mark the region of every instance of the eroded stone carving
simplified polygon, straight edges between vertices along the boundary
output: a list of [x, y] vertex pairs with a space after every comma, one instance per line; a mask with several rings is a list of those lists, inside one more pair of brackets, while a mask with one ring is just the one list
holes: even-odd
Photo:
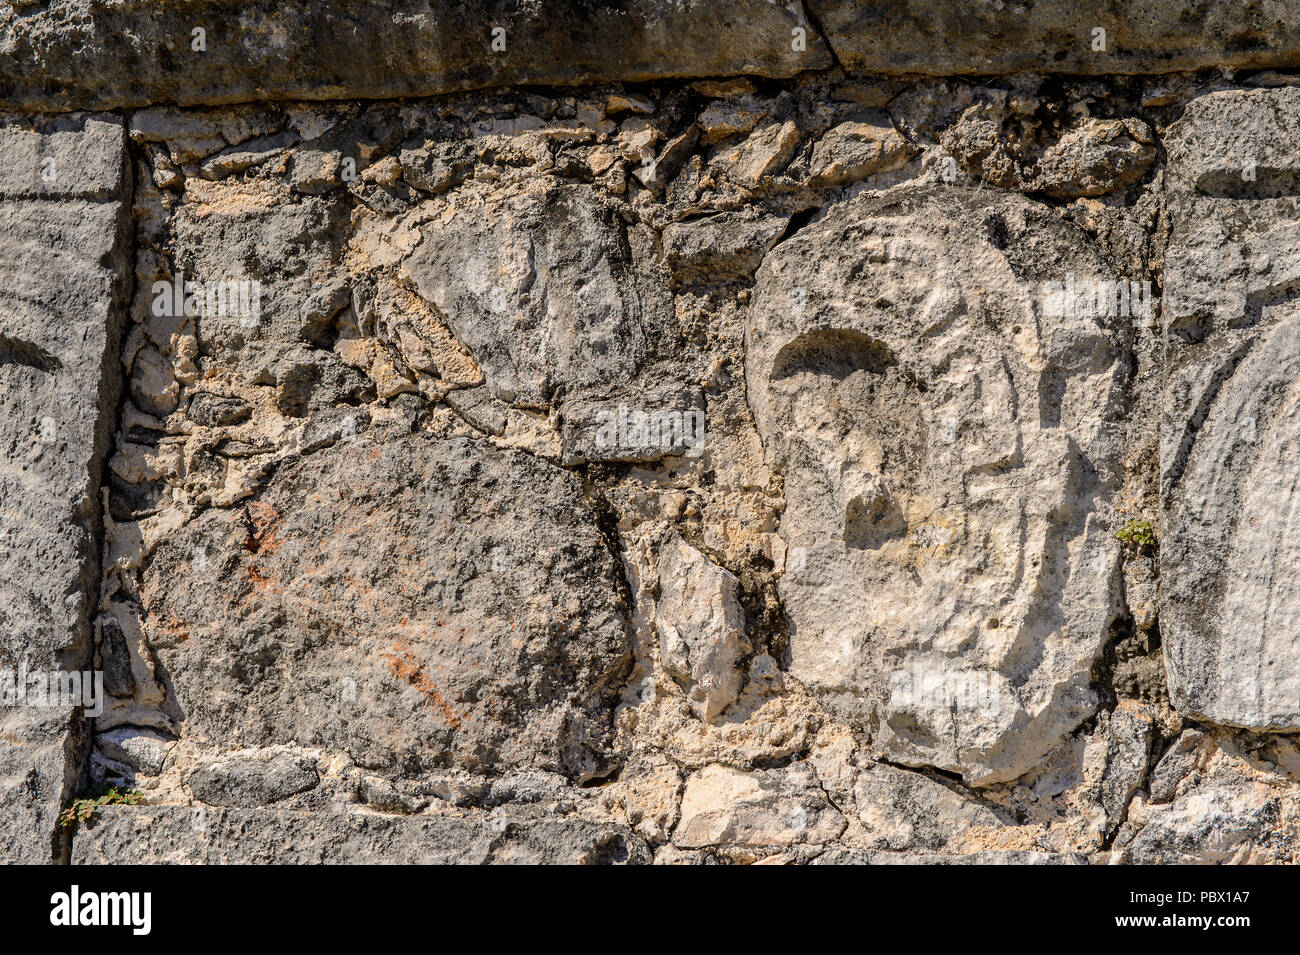
[[[1124, 332], [1100, 319], [1046, 315], [1038, 298], [1038, 286], [1068, 270], [1096, 276], [1103, 266], [1081, 237], [1022, 200], [999, 198], [972, 205], [962, 191], [910, 189], [840, 207], [774, 251], [760, 271], [746, 338], [750, 400], [774, 468], [785, 474], [787, 503], [781, 531], [788, 548], [781, 592], [792, 620], [791, 671], [836, 710], [868, 729], [891, 759], [961, 772], [971, 783], [986, 784], [1017, 777], [1093, 711], [1090, 671], [1112, 614], [1117, 545], [1105, 529], [1107, 497], [1117, 478], [1112, 419], [1123, 374], [1120, 358]], [[810, 256], [812, 246], [837, 249], [836, 256]]]

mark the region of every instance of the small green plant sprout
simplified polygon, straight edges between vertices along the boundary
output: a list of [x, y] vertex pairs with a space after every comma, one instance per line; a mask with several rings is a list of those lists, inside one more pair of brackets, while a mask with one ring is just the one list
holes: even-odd
[[137, 805], [143, 803], [144, 795], [140, 790], [121, 790], [116, 786], [108, 786], [101, 783], [91, 787], [90, 793], [85, 797], [74, 800], [71, 805], [60, 813], [59, 822], [62, 827], [71, 827], [91, 819], [98, 808], [105, 805]]
[[1154, 532], [1150, 522], [1143, 520], [1129, 520], [1116, 534], [1117, 539], [1124, 543], [1140, 549], [1150, 550], [1155, 547], [1156, 540]]

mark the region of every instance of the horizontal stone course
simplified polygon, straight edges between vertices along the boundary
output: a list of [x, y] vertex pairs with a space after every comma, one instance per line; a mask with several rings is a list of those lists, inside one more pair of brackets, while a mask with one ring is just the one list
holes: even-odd
[[987, 75], [1019, 71], [1092, 75], [1160, 73], [1222, 66], [1237, 69], [1288, 67], [1300, 63], [1300, 0], [1248, 0], [1204, 9], [1192, 0], [1148, 4], [1061, 0], [1021, 4], [956, 4], [934, 0], [811, 0], [807, 3], [746, 0], [513, 2], [348, 0], [329, 4], [243, 0], [101, 3], [77, 0], [53, 6], [21, 6], [0, 19], [0, 105], [25, 110], [108, 109], [158, 103], [189, 105], [292, 99], [392, 98], [531, 84], [572, 85], [738, 75], [783, 78], [840, 65], [853, 74]]
[[178, 806], [105, 807], [94, 821], [79, 830], [73, 849], [72, 864], [268, 864], [645, 864], [651, 860], [645, 844], [624, 828], [568, 818], [512, 820], [500, 815], [400, 817], [360, 813], [307, 813], [282, 810], [189, 808]]

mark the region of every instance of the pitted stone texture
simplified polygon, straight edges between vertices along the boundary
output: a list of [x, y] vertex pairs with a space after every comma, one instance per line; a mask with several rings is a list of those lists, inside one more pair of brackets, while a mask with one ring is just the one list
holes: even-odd
[[210, 510], [166, 537], [143, 568], [144, 626], [172, 689], [168, 705], [184, 736], [200, 745], [269, 746], [285, 742], [345, 753], [362, 766], [389, 776], [452, 767], [490, 773], [510, 768], [540, 768], [582, 779], [606, 769], [609, 710], [628, 657], [627, 635], [613, 559], [572, 475], [523, 454], [500, 452], [470, 440], [366, 433], [285, 467], [257, 501], [235, 511]]
[[1089, 865], [1087, 856], [1080, 853], [1055, 853], [1019, 850], [988, 850], [962, 854], [920, 853], [900, 853], [839, 848], [835, 847], [820, 855], [809, 864], [816, 865], [1005, 865]]
[[785, 847], [822, 844], [836, 839], [845, 829], [844, 819], [817, 785], [814, 773], [807, 765], [793, 764], [780, 770], [746, 772], [718, 765], [709, 766], [687, 779], [681, 806], [681, 818], [672, 838], [681, 849], [709, 846]]
[[1300, 250], [1296, 249], [1300, 230], [1300, 201], [1294, 197], [1243, 201], [1176, 194], [1170, 198], [1171, 236], [1165, 259], [1164, 321], [1176, 353], [1169, 357], [1180, 365], [1184, 356], [1183, 343], [1198, 345], [1215, 331], [1209, 345], [1240, 341], [1242, 330], [1282, 316], [1294, 295], [1293, 285], [1300, 280]]
[[1300, 187], [1300, 157], [1290, 145], [1300, 138], [1300, 88], [1286, 87], [1272, 89], [1215, 91], [1192, 99], [1179, 121], [1171, 125], [1165, 137], [1168, 160], [1167, 184], [1174, 190], [1230, 198], [1260, 198], [1266, 195], [1294, 194]]
[[188, 786], [197, 798], [210, 805], [246, 808], [264, 806], [315, 787], [318, 782], [317, 772], [307, 761], [284, 756], [259, 757], [234, 754], [206, 762], [187, 779]]
[[[42, 672], [91, 669], [93, 650], [90, 612], [95, 598], [99, 479], [119, 383], [116, 359], [123, 313], [125, 255], [129, 245], [124, 131], [118, 118], [65, 117], [42, 126], [7, 120], [0, 128], [0, 395], [0, 670]], [[57, 811], [78, 783], [87, 730], [78, 708], [0, 704], [0, 854], [8, 862], [50, 862]]]
[[706, 441], [706, 412], [700, 389], [665, 376], [656, 381], [648, 374], [644, 379], [631, 382], [610, 397], [574, 398], [563, 402], [561, 409], [562, 460], [566, 466], [590, 461], [656, 461], [675, 454], [697, 456], [703, 452]]
[[[556, 5], [520, 0], [501, 3], [352, 0], [324, 5], [307, 2], [268, 3], [257, 0], [185, 0], [161, 5], [138, 0], [108, 5], [80, 0], [51, 7], [21, 7], [4, 19], [0, 39], [0, 103], [27, 109], [111, 108], [165, 102], [187, 105], [270, 99], [397, 98], [499, 86], [645, 80], [686, 76], [742, 74], [783, 77], [832, 65], [826, 46], [798, 3], [757, 0], [634, 0], [618, 3], [590, 0]], [[197, 49], [196, 27], [204, 29], [203, 50]]]
[[[1157, 766], [1155, 778], [1161, 785], [1160, 804], [1137, 798], [1115, 840], [1114, 861], [1143, 865], [1164, 864], [1296, 864], [1297, 775], [1300, 764], [1295, 747], [1285, 740], [1265, 741], [1206, 736], [1188, 729]], [[1254, 746], [1254, 752], [1244, 748], [1243, 743]]]
[[[327, 351], [307, 348], [308, 343], [327, 345], [333, 320], [351, 299], [340, 265], [342, 233], [346, 220], [346, 208], [326, 197], [300, 197], [294, 203], [263, 195], [194, 188], [172, 218], [174, 274], [156, 275], [147, 292], [152, 324], [161, 338], [195, 329], [204, 356], [239, 368], [247, 378], [275, 381], [281, 390], [280, 411], [291, 416], [304, 414], [317, 380], [325, 373], [322, 363], [338, 364]], [[235, 295], [225, 307], [203, 308], [197, 319], [180, 314], [166, 302], [170, 289], [156, 283], [175, 283], [179, 278], [206, 297], [206, 289], [230, 282], [258, 282], [258, 296], [250, 312]], [[140, 409], [159, 416], [170, 413], [165, 402], [162, 407]]]
[[707, 557], [675, 535], [665, 543], [659, 554], [659, 597], [656, 614], [661, 660], [665, 670], [687, 690], [692, 712], [709, 723], [738, 698], [744, 679], [739, 664], [749, 647], [745, 639], [745, 615], [738, 598], [738, 581], [733, 575], [710, 561]]
[[425, 228], [422, 243], [402, 266], [422, 297], [447, 316], [448, 324], [477, 360], [494, 395], [527, 406], [549, 405], [556, 392], [621, 387], [638, 373], [653, 344], [670, 339], [671, 304], [664, 275], [653, 260], [655, 239], [649, 228], [629, 225], [589, 187], [547, 186], [487, 195], [480, 191], [458, 194], [452, 215]]
[[124, 158], [122, 122], [114, 116], [75, 116], [55, 117], [37, 126], [16, 122], [0, 126], [0, 197], [121, 200], [125, 183], [127, 166]]
[[784, 474], [787, 506], [780, 531], [788, 548], [780, 590], [791, 621], [791, 671], [837, 712], [871, 731], [890, 760], [960, 772], [974, 785], [1015, 779], [1090, 715], [1096, 703], [1089, 675], [1115, 609], [1117, 544], [1104, 525], [1108, 496], [1116, 485], [1117, 456], [1111, 420], [1118, 414], [1123, 334], [1103, 319], [1051, 316], [1039, 300], [1040, 282], [1107, 275], [1082, 233], [1024, 199], [907, 187], [842, 206], [776, 248], [761, 267], [748, 319], [746, 375], [751, 403], [772, 467]]
[[624, 827], [570, 818], [540, 819], [481, 813], [474, 816], [388, 816], [369, 813], [307, 812], [267, 809], [223, 809], [171, 806], [101, 808], [94, 821], [80, 828], [73, 846], [72, 864], [522, 864], [597, 865], [648, 864], [651, 856], [645, 844]]
[[1156, 159], [1155, 137], [1148, 125], [1138, 118], [1111, 119], [1081, 118], [1061, 131], [1034, 128], [1034, 135], [1024, 135], [1026, 102], [1007, 89], [981, 90], [959, 119], [942, 135], [943, 148], [973, 177], [1004, 188], [1062, 198], [1092, 197], [1120, 191], [1142, 178]]
[[[1165, 0], [1151, 5], [1115, 4], [1101, 0], [1038, 0], [1031, 4], [956, 4], [935, 0], [809, 0], [809, 9], [825, 32], [839, 62], [849, 71], [870, 74], [926, 73], [935, 75], [994, 74], [1021, 71], [1076, 74], [1159, 73], [1222, 66], [1241, 68], [1286, 66], [1300, 62], [1300, 7], [1295, 0], [1246, 0], [1208, 5], [1192, 0]], [[1093, 31], [1104, 29], [1104, 38]]]
[[[1297, 184], [1295, 162], [1280, 154], [1276, 135], [1300, 127], [1300, 98], [1293, 89], [1210, 94], [1194, 102], [1170, 132], [1170, 237], [1166, 260], [1166, 369], [1161, 436], [1163, 534], [1160, 542], [1161, 628], [1172, 701], [1181, 712], [1216, 723], [1262, 730], [1300, 730], [1300, 660], [1297, 656], [1300, 550], [1295, 543], [1300, 392], [1296, 388], [1300, 342], [1300, 200], [1276, 194]], [[1240, 169], [1247, 156], [1257, 160], [1255, 183], [1241, 182]]]
[[676, 282], [722, 282], [746, 279], [757, 269], [763, 257], [784, 231], [788, 222], [787, 218], [741, 213], [723, 213], [689, 222], [669, 224], [663, 231], [664, 256]]
[[859, 181], [874, 173], [901, 168], [916, 151], [894, 128], [886, 115], [877, 111], [868, 111], [855, 119], [841, 123], [829, 130], [815, 145], [811, 159], [811, 184], [818, 186], [843, 186]]
[[859, 819], [866, 833], [866, 846], [871, 849], [914, 852], [940, 850], [970, 838], [979, 830], [993, 832], [1007, 824], [995, 811], [927, 776], [878, 763], [869, 766], [858, 774], [854, 787], [854, 795]]

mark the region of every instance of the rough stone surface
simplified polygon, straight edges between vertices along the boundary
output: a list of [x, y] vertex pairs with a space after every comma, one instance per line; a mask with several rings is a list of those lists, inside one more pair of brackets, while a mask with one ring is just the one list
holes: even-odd
[[744, 636], [744, 612], [737, 598], [738, 582], [734, 576], [678, 538], [661, 549], [659, 563], [660, 597], [656, 609], [660, 651], [664, 668], [686, 688], [693, 712], [707, 722], [712, 721], [739, 696], [744, 680], [739, 664], [747, 646]]
[[[1171, 798], [1152, 805], [1139, 798], [1129, 810], [1129, 818], [1115, 841], [1117, 860], [1134, 864], [1294, 864], [1296, 856], [1289, 820], [1296, 810], [1296, 750], [1294, 744], [1284, 739], [1261, 747], [1257, 741], [1213, 740], [1194, 733], [1199, 738], [1189, 746], [1191, 759], [1185, 775], [1174, 786]], [[1181, 737], [1175, 746], [1180, 749], [1185, 745]]]
[[1180, 192], [1193, 192], [1220, 198], [1262, 199], [1269, 191], [1281, 195], [1292, 193], [1300, 182], [1300, 158], [1285, 143], [1300, 133], [1300, 89], [1291, 86], [1274, 89], [1216, 91], [1194, 99], [1168, 132], [1166, 140], [1169, 161], [1167, 177], [1170, 187]]
[[1161, 439], [1164, 522], [1161, 618], [1173, 700], [1180, 709], [1213, 722], [1259, 730], [1300, 730], [1300, 664], [1292, 621], [1300, 607], [1292, 570], [1300, 556], [1291, 535], [1295, 406], [1293, 360], [1300, 321], [1296, 297], [1300, 268], [1294, 238], [1300, 229], [1294, 195], [1294, 158], [1282, 157], [1275, 137], [1300, 123], [1300, 97], [1286, 89], [1211, 94], [1194, 103], [1170, 132], [1171, 227], [1165, 317], [1170, 347]]
[[[94, 671], [104, 690], [96, 707], [0, 699], [0, 857], [39, 862], [858, 864], [1291, 863], [1300, 859], [1300, 699], [1293, 521], [1300, 204], [1298, 11], [1284, 4], [964, 4], [868, 0], [389, 4], [67, 2], [0, 6], [0, 109], [0, 189], [0, 696], [9, 669]], [[114, 784], [135, 793], [82, 825], [59, 827], [57, 812]]]
[[859, 818], [865, 833], [866, 845], [872, 849], [913, 852], [944, 849], [963, 840], [970, 840], [978, 834], [972, 830], [995, 831], [1005, 824], [994, 810], [947, 787], [927, 776], [876, 763], [858, 775], [853, 794]]
[[830, 129], [814, 146], [811, 162], [813, 184], [840, 186], [859, 181], [876, 172], [889, 171], [902, 167], [915, 151], [892, 126], [886, 115], [876, 112], [857, 120], [843, 122]]
[[807, 768], [789, 767], [781, 772], [762, 771], [747, 773], [720, 766], [710, 766], [688, 779], [682, 799], [681, 819], [673, 835], [674, 844], [685, 849], [706, 846], [788, 846], [800, 844], [819, 844], [833, 840], [843, 830], [844, 820], [816, 787]]
[[134, 811], [119, 807], [102, 810], [100, 820], [83, 830], [73, 849], [72, 864], [86, 865], [112, 863], [223, 864], [477, 864], [579, 865], [644, 864], [651, 860], [645, 844], [623, 828], [575, 819], [512, 819], [502, 816], [401, 818], [360, 813], [314, 813], [236, 809], [189, 809], [182, 807], [145, 807]]
[[165, 735], [149, 729], [139, 730], [125, 727], [98, 734], [95, 741], [97, 749], [104, 756], [133, 768], [146, 775], [158, 775], [162, 770], [169, 750], [174, 743]]
[[1081, 854], [1054, 855], [1049, 853], [1025, 851], [981, 851], [962, 855], [928, 854], [924, 853], [906, 854], [857, 850], [834, 849], [812, 860], [812, 865], [970, 865], [977, 866], [1000, 865], [1086, 865], [1089, 861]]
[[973, 177], [1002, 187], [1062, 199], [1102, 196], [1123, 189], [1144, 176], [1157, 158], [1153, 133], [1144, 121], [1138, 118], [1108, 119], [1085, 118], [1062, 129], [1059, 120], [1045, 128], [1034, 127], [1028, 135], [1022, 133], [1029, 105], [1023, 99], [1008, 95], [1005, 91], [983, 92], [943, 138], [944, 147]]
[[807, 4], [753, 0], [693, 0], [541, 4], [520, 0], [495, 5], [467, 0], [432, 5], [353, 0], [324, 6], [302, 2], [271, 4], [254, 0], [188, 0], [161, 6], [141, 1], [107, 4], [78, 0], [52, 6], [10, 5], [0, 27], [0, 105], [34, 110], [135, 107], [161, 102], [195, 105], [274, 99], [396, 98], [524, 84], [572, 84], [736, 75], [782, 78], [839, 65], [854, 74], [987, 75], [1019, 71], [1089, 75], [1160, 73], [1220, 66], [1236, 69], [1289, 67], [1300, 62], [1300, 12], [1292, 0], [1252, 0], [1206, 7], [1187, 0], [1123, 9], [1100, 1], [1054, 0], [1006, 8], [947, 4], [926, 0], [812, 0]]
[[827, 34], [838, 59], [848, 70], [872, 73], [990, 74], [1022, 71], [1085, 74], [1162, 73], [1213, 65], [1245, 68], [1295, 65], [1300, 44], [1300, 10], [1287, 0], [1280, 3], [1252, 0], [1208, 6], [1188, 0], [1174, 0], [1137, 7], [1090, 0], [1039, 0], [1033, 4], [952, 4], [921, 0], [809, 0], [809, 8]]
[[[164, 713], [190, 737], [253, 746], [293, 743], [347, 753], [362, 766], [391, 773], [457, 766], [488, 772], [530, 765], [583, 778], [602, 770], [612, 693], [628, 653], [610, 555], [572, 476], [520, 453], [486, 452], [467, 440], [391, 435], [384, 441], [366, 435], [316, 452], [282, 471], [267, 495], [229, 512], [210, 511], [158, 546], [142, 568], [140, 607], [170, 693]], [[215, 772], [204, 766], [187, 783], [198, 797], [218, 805], [259, 805], [294, 791], [301, 773], [269, 769], [265, 785], [250, 768]], [[194, 567], [200, 553], [208, 572]]]
[[[1023, 200], [920, 187], [847, 203], [775, 250], [759, 272], [746, 340], [748, 393], [775, 469], [785, 474], [787, 503], [782, 536], [798, 560], [781, 581], [782, 597], [794, 623], [791, 670], [838, 712], [872, 730], [893, 760], [961, 772], [973, 783], [1001, 782], [1020, 775], [1094, 711], [1090, 674], [1111, 617], [1118, 544], [1104, 530], [1106, 497], [1118, 480], [1117, 444], [1108, 424], [1123, 376], [1120, 335], [1089, 318], [1039, 316], [1037, 289], [1067, 272], [1102, 276], [1106, 268], [1079, 233]], [[843, 250], [833, 258], [810, 253], [822, 245]]]
[[[306, 2], [268, 4], [243, 0], [189, 0], [161, 5], [140, 1], [105, 5], [87, 1], [45, 8], [11, 7], [0, 25], [0, 103], [35, 108], [110, 108], [170, 101], [184, 105], [264, 99], [394, 98], [516, 84], [575, 84], [603, 80], [635, 81], [680, 76], [748, 74], [782, 77], [831, 64], [827, 47], [798, 4], [760, 0], [690, 0], [681, 4], [647, 0], [546, 5], [520, 0], [497, 4], [466, 0], [435, 4], [355, 0], [323, 6]], [[803, 50], [795, 50], [792, 31], [800, 27], [807, 33]]]
[[743, 214], [723, 213], [705, 219], [671, 224], [664, 229], [663, 237], [665, 258], [676, 282], [683, 284], [699, 281], [725, 281], [749, 278], [755, 272], [765, 255], [785, 231], [787, 222], [784, 218], [747, 216]]
[[79, 784], [87, 741], [86, 697], [45, 700], [13, 692], [20, 673], [48, 684], [51, 674], [92, 669], [94, 603], [96, 599], [101, 476], [120, 384], [117, 363], [124, 312], [130, 240], [125, 135], [120, 117], [61, 117], [44, 124], [13, 119], [0, 126], [0, 395], [0, 669], [11, 675], [0, 708], [0, 846], [6, 862], [49, 862], [56, 851], [54, 817]]
[[[648, 337], [666, 332], [666, 294], [654, 282], [657, 267], [649, 260], [648, 235], [633, 232], [588, 189], [561, 186], [542, 191], [532, 190], [513, 196], [471, 196], [452, 206], [448, 224], [433, 226], [404, 267], [422, 296], [449, 317], [450, 325], [484, 370], [489, 388], [501, 399], [533, 406], [548, 405], [557, 390], [568, 391], [635, 377], [646, 357]], [[504, 200], [510, 208], [503, 217], [490, 214]]]
[[232, 756], [205, 763], [187, 778], [188, 786], [198, 799], [210, 805], [252, 808], [269, 804], [312, 788], [318, 783], [318, 777], [313, 768], [285, 758], [260, 759]]

